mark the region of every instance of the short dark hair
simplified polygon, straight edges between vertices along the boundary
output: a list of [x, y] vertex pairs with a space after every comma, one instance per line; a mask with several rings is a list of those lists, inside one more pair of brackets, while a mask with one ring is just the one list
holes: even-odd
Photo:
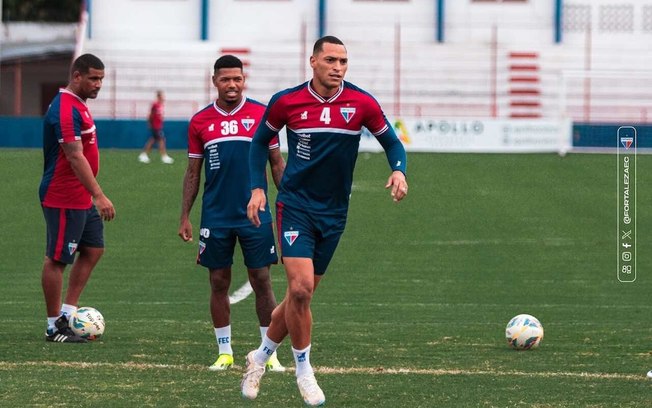
[[71, 75], [76, 71], [82, 74], [88, 74], [90, 69], [104, 70], [104, 64], [99, 58], [92, 54], [83, 54], [76, 59], [73, 63], [70, 70]]
[[214, 70], [216, 73], [219, 69], [226, 68], [238, 68], [243, 69], [243, 64], [241, 60], [237, 57], [233, 55], [224, 55], [216, 60], [214, 66]]
[[320, 52], [323, 51], [323, 44], [326, 43], [342, 45], [344, 46], [344, 44], [341, 40], [334, 36], [324, 36], [317, 40], [314, 45], [313, 50], [313, 55], [315, 55]]

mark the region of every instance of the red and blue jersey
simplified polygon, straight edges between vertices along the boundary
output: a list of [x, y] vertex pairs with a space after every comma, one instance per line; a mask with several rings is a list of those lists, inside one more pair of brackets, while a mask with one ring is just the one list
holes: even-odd
[[[220, 109], [215, 102], [195, 114], [191, 119], [188, 132], [188, 158], [204, 158], [205, 180], [202, 207], [201, 224], [202, 228], [224, 227], [239, 227], [251, 225], [246, 213], [246, 208], [251, 196], [249, 163], [248, 164], [251, 141], [265, 111], [265, 105], [248, 98], [243, 98], [240, 104], [230, 112]], [[274, 134], [267, 143], [266, 158], [269, 150], [279, 147], [278, 135]], [[265, 213], [261, 214], [261, 222], [270, 224], [272, 220], [268, 206]], [[266, 192], [267, 186], [264, 166], [262, 172], [263, 184]]]
[[39, 190], [40, 199], [43, 206], [54, 208], [79, 209], [89, 209], [92, 205], [92, 197], [74, 173], [61, 147], [62, 143], [81, 141], [83, 148], [83, 154], [86, 158], [91, 168], [93, 175], [96, 176], [99, 170], [99, 152], [95, 124], [86, 103], [72, 92], [65, 89], [60, 89], [59, 93], [52, 101], [44, 118], [43, 135], [44, 171]]
[[317, 94], [308, 82], [275, 94], [270, 101], [264, 117], [265, 126], [260, 126], [255, 135], [250, 160], [252, 175], [251, 188], [261, 187], [263, 181], [259, 174], [263, 162], [261, 149], [275, 133], [286, 126], [288, 149], [288, 159], [277, 198], [283, 205], [322, 214], [342, 214], [347, 212], [351, 190], [353, 174], [363, 127], [367, 128], [379, 141], [385, 150], [392, 169], [406, 172], [406, 152], [375, 98], [354, 85], [344, 81], [336, 94], [326, 100]]

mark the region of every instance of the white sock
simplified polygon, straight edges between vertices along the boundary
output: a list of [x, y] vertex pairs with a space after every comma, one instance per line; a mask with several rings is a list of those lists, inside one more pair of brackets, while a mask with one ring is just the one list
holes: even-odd
[[76, 313], [77, 309], [77, 307], [73, 305], [65, 304], [64, 302], [61, 307], [61, 315], [65, 315], [69, 321], [71, 320], [72, 316]]
[[296, 366], [296, 376], [299, 377], [303, 375], [309, 374], [314, 372], [310, 363], [310, 353], [311, 345], [307, 345], [309, 346], [302, 350], [298, 350], [293, 347], [292, 348]]
[[231, 326], [229, 325], [224, 327], [218, 328], [214, 328], [216, 339], [218, 346], [219, 350], [219, 354], [226, 354], [233, 355], [233, 351], [231, 345]]
[[262, 340], [260, 347], [256, 351], [254, 355], [254, 359], [256, 363], [261, 364], [266, 364], [270, 357], [276, 350], [279, 347], [280, 343], [276, 343], [270, 339], [265, 335]]
[[268, 330], [268, 327], [265, 327], [261, 326], [259, 327], [261, 336], [261, 340], [265, 340], [264, 339]]
[[55, 323], [58, 318], [58, 316], [56, 317], [48, 317], [47, 320], [47, 329], [49, 333], [53, 333], [57, 330], [55, 324]]

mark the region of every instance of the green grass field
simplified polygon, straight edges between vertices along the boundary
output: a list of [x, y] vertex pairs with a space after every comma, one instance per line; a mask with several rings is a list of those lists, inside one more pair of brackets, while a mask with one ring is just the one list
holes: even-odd
[[[611, 155], [491, 155], [413, 154], [409, 156], [410, 197], [396, 206], [383, 188], [389, 172], [383, 155], [361, 154], [358, 161], [347, 229], [328, 272], [313, 301], [314, 326], [312, 361], [330, 407], [652, 407], [652, 382], [645, 375], [652, 365], [652, 156], [638, 156], [638, 265], [636, 283], [618, 283], [616, 271], [616, 158]], [[102, 340], [85, 345], [52, 344], [44, 342], [45, 316], [40, 277], [44, 246], [44, 223], [37, 194], [42, 168], [41, 151], [1, 149], [0, 153], [2, 226], [0, 233], [1, 314], [0, 319], [0, 406], [131, 407], [297, 407], [302, 405], [292, 372], [266, 374], [257, 401], [242, 400], [239, 390], [244, 354], [258, 344], [259, 336], [252, 297], [232, 306], [232, 320], [237, 367], [224, 374], [206, 370], [218, 355], [208, 309], [209, 286], [206, 270], [194, 264], [196, 244], [184, 244], [177, 236], [185, 152], [172, 152], [177, 161], [173, 166], [137, 163], [137, 151], [103, 150], [100, 183], [117, 208], [117, 218], [105, 226], [106, 251], [80, 302], [100, 309], [108, 325]], [[520, 313], [534, 314], [545, 326], [545, 338], [537, 351], [517, 352], [507, 348], [503, 333], [509, 318]], [[274, 267], [273, 283], [278, 299], [284, 293], [285, 279], [281, 266]], [[234, 272], [233, 290], [246, 281], [239, 259]], [[279, 350], [280, 361], [292, 367], [288, 341]], [[199, 201], [194, 210], [194, 227], [198, 227]]]

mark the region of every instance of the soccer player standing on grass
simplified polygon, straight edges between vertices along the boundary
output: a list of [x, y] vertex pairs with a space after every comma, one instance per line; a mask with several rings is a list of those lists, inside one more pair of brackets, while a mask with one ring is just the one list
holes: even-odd
[[362, 128], [366, 127], [377, 139], [385, 150], [392, 172], [385, 186], [390, 189], [393, 200], [398, 202], [406, 196], [408, 187], [406, 180], [406, 152], [376, 100], [368, 93], [344, 80], [348, 64], [347, 49], [337, 37], [325, 36], [315, 43], [310, 61], [313, 72], [312, 80], [293, 88], [282, 91], [273, 96], [252, 142], [250, 158], [252, 196], [247, 208], [249, 218], [257, 227], [268, 214], [264, 184], [264, 170], [266, 145], [285, 125], [288, 139], [288, 163], [280, 185], [276, 205], [277, 226], [283, 263], [287, 274], [288, 286], [285, 298], [273, 312], [270, 327], [259, 348], [249, 353], [246, 359], [246, 370], [241, 385], [243, 397], [256, 399], [267, 360], [286, 336], [290, 335], [296, 366], [297, 385], [306, 404], [315, 406], [325, 403], [325, 396], [316, 381], [310, 359], [312, 319], [310, 305], [313, 294], [326, 270], [345, 227], [354, 170]]
[[[218, 92], [218, 99], [192, 117], [188, 133], [188, 166], [184, 177], [182, 210], [180, 219], [179, 236], [185, 241], [191, 241], [193, 236], [189, 215], [199, 189], [202, 164], [206, 175], [202, 205], [199, 250], [197, 262], [208, 269], [211, 288], [210, 307], [219, 353], [217, 360], [208, 368], [214, 371], [226, 370], [233, 365], [233, 352], [231, 344], [230, 307], [228, 292], [230, 286], [235, 242], [239, 240], [248, 272], [248, 277], [256, 297], [256, 309], [260, 325], [261, 338], [266, 333], [276, 302], [270, 279], [270, 265], [278, 261], [271, 219], [268, 211], [262, 221], [263, 227], [259, 228], [252, 226], [247, 217], [246, 207], [250, 197], [249, 152], [252, 138], [265, 110], [265, 105], [242, 96], [245, 82], [242, 63], [236, 56], [224, 55], [215, 61], [212, 81]], [[263, 156], [269, 158], [274, 184], [279, 185], [285, 166], [279, 147], [278, 136], [274, 135], [268, 142]], [[273, 371], [285, 371], [274, 353], [267, 362], [267, 368]], [[261, 188], [268, 188], [265, 180]]]
[[151, 106], [148, 118], [148, 124], [151, 134], [138, 158], [139, 162], [147, 164], [151, 162], [151, 161], [148, 155], [156, 142], [158, 145], [162, 163], [167, 164], [171, 164], [175, 162], [167, 153], [165, 136], [163, 130], [165, 97], [163, 91], [159, 90], [156, 94], [156, 100]]
[[[44, 171], [39, 190], [39, 194], [47, 229], [46, 255], [42, 273], [42, 284], [47, 312], [47, 323], [46, 340], [51, 342], [84, 343], [85, 339], [75, 335], [69, 327], [69, 320], [76, 311], [79, 298], [94, 268], [104, 253], [103, 226], [102, 220], [109, 221], [115, 217], [114, 205], [103, 192], [96, 179], [99, 168], [99, 152], [95, 125], [86, 103], [87, 98], [95, 99], [101, 88], [104, 75], [104, 66], [101, 60], [92, 54], [84, 54], [73, 61], [69, 83], [52, 101], [44, 118], [43, 135]], [[72, 264], [65, 299], [62, 306], [63, 273], [67, 264]]]

